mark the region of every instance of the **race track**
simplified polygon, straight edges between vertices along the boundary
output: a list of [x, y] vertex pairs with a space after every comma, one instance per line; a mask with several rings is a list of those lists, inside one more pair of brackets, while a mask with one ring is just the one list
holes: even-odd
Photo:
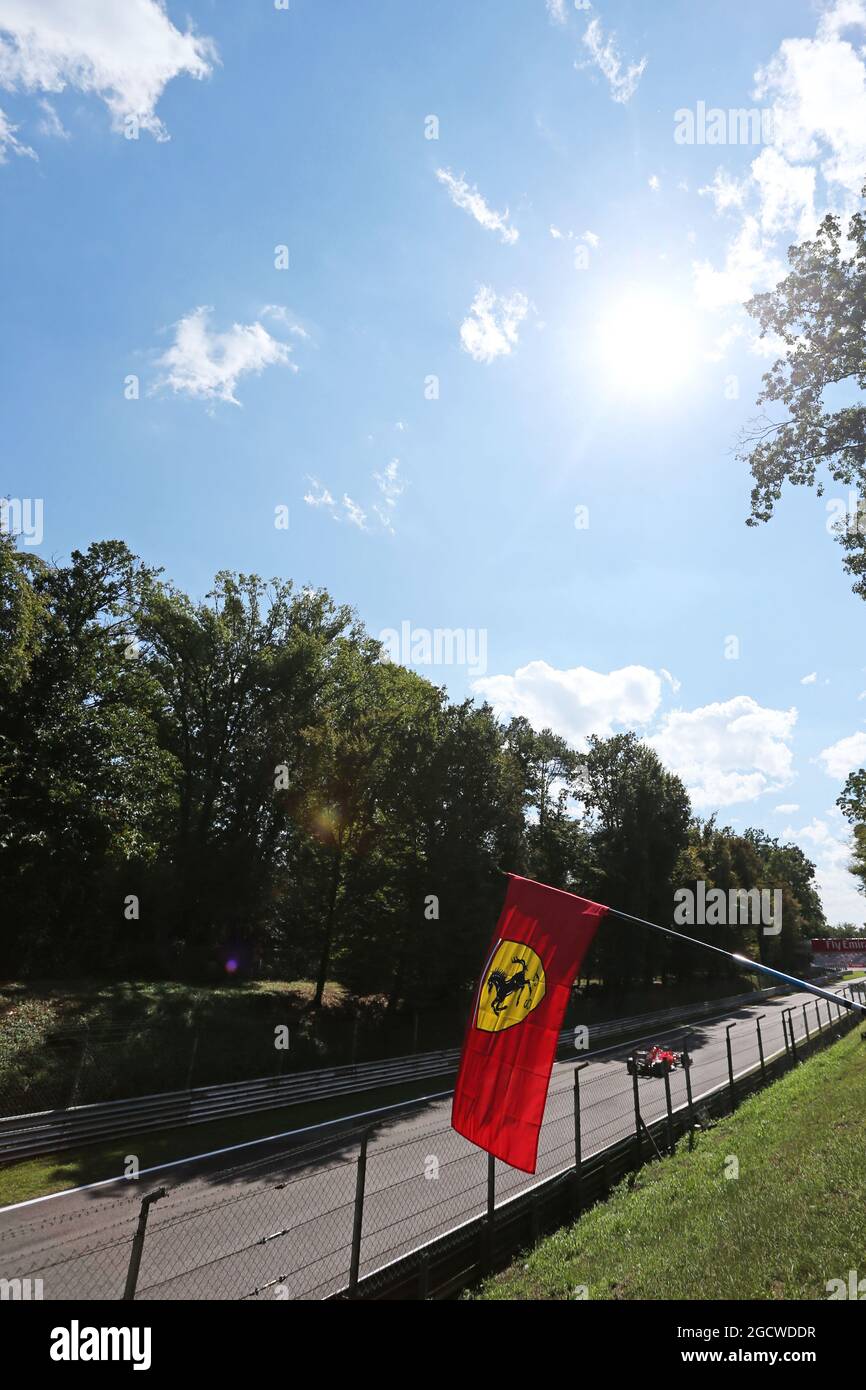
[[[274, 1143], [269, 1141], [149, 1174], [0, 1210], [0, 1279], [41, 1278], [43, 1298], [118, 1299], [122, 1294], [142, 1195], [164, 1185], [167, 1196], [152, 1206], [138, 1283], [138, 1299], [320, 1299], [346, 1286], [349, 1267], [360, 1128], [370, 1124], [361, 1264], [362, 1276], [485, 1210], [487, 1190], [487, 1156], [449, 1129], [450, 1095], [361, 1120], [342, 1121]], [[759, 1062], [755, 1020], [760, 1013], [765, 1057], [783, 1051], [782, 1010], [793, 1005], [797, 1041], [805, 1035], [804, 1003], [810, 1032], [838, 1010], [806, 993], [791, 993], [739, 1008], [722, 1019], [689, 1025], [692, 1089], [696, 1101], [728, 1078], [725, 1023], [736, 1022], [731, 1034], [735, 1075], [749, 1070]], [[633, 1088], [621, 1049], [591, 1062], [580, 1078], [584, 1158], [634, 1131]], [[575, 1060], [555, 1064], [540, 1142], [538, 1172], [534, 1178], [496, 1163], [496, 1204], [574, 1162], [573, 1079]], [[665, 1082], [651, 1078], [639, 1082], [642, 1115], [647, 1124], [665, 1114]], [[674, 1108], [686, 1102], [684, 1073], [678, 1070], [670, 1076]], [[682, 1029], [667, 1035], [681, 1049]]]

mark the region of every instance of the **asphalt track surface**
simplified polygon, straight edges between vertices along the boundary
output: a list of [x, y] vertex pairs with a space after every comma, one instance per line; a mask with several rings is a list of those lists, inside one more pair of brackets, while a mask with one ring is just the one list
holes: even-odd
[[[0, 1279], [41, 1279], [44, 1299], [117, 1299], [122, 1297], [142, 1196], [164, 1185], [168, 1195], [151, 1206], [138, 1283], [137, 1299], [322, 1299], [346, 1286], [350, 1259], [360, 1131], [370, 1125], [360, 1270], [362, 1277], [484, 1211], [487, 1197], [487, 1156], [450, 1129], [450, 1095], [360, 1119], [349, 1119], [274, 1142], [269, 1141], [108, 1184], [0, 1210]], [[714, 1090], [727, 1079], [726, 1023], [736, 1022], [730, 1034], [735, 1076], [760, 1064], [755, 1020], [760, 1015], [765, 1058], [784, 1050], [782, 1011], [793, 1005], [796, 1041], [840, 1011], [808, 994], [791, 992], [663, 1035], [679, 1051], [688, 1031], [693, 1095], [699, 1109], [701, 1095]], [[634, 1132], [633, 1084], [621, 1049], [591, 1061], [580, 1077], [584, 1158]], [[554, 1066], [534, 1177], [496, 1163], [496, 1205], [574, 1163], [573, 1076], [578, 1056]], [[664, 1080], [646, 1077], [638, 1083], [642, 1116], [648, 1124], [666, 1113]], [[686, 1104], [685, 1076], [680, 1069], [670, 1075], [673, 1107]]]

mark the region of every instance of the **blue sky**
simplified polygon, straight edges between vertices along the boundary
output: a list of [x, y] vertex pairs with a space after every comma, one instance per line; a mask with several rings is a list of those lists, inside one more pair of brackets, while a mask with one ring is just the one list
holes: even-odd
[[[797, 840], [816, 862], [830, 919], [863, 920], [836, 798], [848, 769], [866, 759], [864, 617], [828, 528], [827, 498], [789, 493], [769, 526], [746, 528], [751, 480], [734, 453], [768, 363], [740, 303], [782, 276], [787, 245], [810, 233], [825, 210], [851, 211], [866, 174], [866, 9], [861, 1], [664, 4], [538, 0], [356, 4], [130, 0], [0, 0], [0, 277], [6, 347], [0, 392], [5, 441], [0, 493], [42, 503], [42, 525], [28, 543], [49, 558], [115, 535], [198, 597], [219, 567], [290, 576], [353, 604], [372, 633], [457, 631], [480, 660], [414, 664], [457, 698], [471, 692], [573, 739], [635, 727], [685, 779], [698, 811]], [[772, 112], [770, 133], [737, 123], [735, 110]], [[702, 109], [720, 143], [698, 142]]]

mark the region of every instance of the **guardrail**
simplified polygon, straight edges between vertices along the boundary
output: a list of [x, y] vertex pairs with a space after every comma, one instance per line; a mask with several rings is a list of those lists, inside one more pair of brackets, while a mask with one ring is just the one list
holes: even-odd
[[[0, 1261], [6, 1281], [39, 1279], [47, 1299], [278, 1299], [447, 1297], [503, 1263], [546, 1230], [573, 1219], [648, 1157], [672, 1151], [681, 1133], [695, 1134], [750, 1093], [862, 1021], [829, 1001], [784, 1002], [719, 1020], [714, 1030], [688, 1023], [652, 1033], [690, 1051], [693, 1064], [659, 1080], [639, 1080], [623, 1063], [642, 1040], [624, 1039], [561, 1068], [552, 1084], [542, 1128], [539, 1172], [531, 1178], [491, 1159], [452, 1130], [441, 1105], [421, 1124], [391, 1126], [379, 1110], [330, 1135], [320, 1130], [303, 1143], [239, 1163], [234, 1153], [212, 1183], [156, 1187], [117, 1176], [110, 1202], [85, 1203], [73, 1221], [60, 1204], [29, 1204], [4, 1219], [0, 1235]], [[397, 1113], [422, 1115], [430, 1104], [421, 1098], [399, 1102]], [[863, 984], [844, 991], [862, 997]]]
[[[708, 1091], [675, 1108], [671, 1106], [669, 1090], [667, 1114], [638, 1128], [635, 1135], [626, 1136], [581, 1160], [578, 1151], [571, 1165], [498, 1204], [488, 1196], [488, 1209], [331, 1294], [330, 1300], [400, 1301], [452, 1298], [477, 1281], [505, 1267], [517, 1253], [537, 1244], [541, 1238], [573, 1222], [586, 1210], [607, 1197], [622, 1179], [642, 1167], [644, 1163], [674, 1152], [678, 1140], [694, 1131], [697, 1113], [705, 1120], [726, 1115], [751, 1094], [778, 1079], [801, 1060], [859, 1025], [863, 1017], [853, 1012], [824, 1024], [795, 1042], [785, 1031], [785, 1048], [738, 1073]], [[844, 991], [864, 1003], [863, 985]]]
[[[453, 1049], [218, 1085], [15, 1116], [0, 1119], [0, 1162], [11, 1162], [65, 1149], [83, 1147], [129, 1135], [202, 1123], [248, 1113], [279, 1109], [307, 1102], [374, 1090], [418, 1080], [454, 1077], [459, 1063], [460, 1048]], [[676, 1022], [695, 1021], [780, 992], [769, 989], [589, 1026], [593, 1046], [604, 1039], [628, 1035]], [[560, 1033], [558, 1054], [574, 1054], [574, 1026]]]

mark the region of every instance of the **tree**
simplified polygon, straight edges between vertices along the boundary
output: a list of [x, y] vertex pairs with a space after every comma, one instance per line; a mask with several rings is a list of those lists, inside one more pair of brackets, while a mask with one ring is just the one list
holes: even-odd
[[[664, 922], [671, 918], [675, 868], [687, 841], [691, 810], [687, 789], [676, 775], [667, 772], [654, 752], [630, 733], [602, 739], [592, 735], [577, 764], [576, 792], [589, 818], [596, 873], [589, 896], [649, 920]], [[594, 958], [607, 984], [623, 985], [634, 979], [650, 982], [668, 959], [664, 937], [618, 921], [596, 938]]]
[[154, 577], [120, 542], [104, 542], [74, 553], [66, 567], [29, 559], [10, 572], [10, 554], [4, 546], [2, 627], [12, 633], [12, 659], [3, 664], [4, 689], [0, 709], [2, 812], [0, 816], [0, 887], [11, 928], [2, 945], [19, 968], [47, 954], [58, 968], [114, 957], [139, 928], [124, 918], [124, 895], [134, 890], [129, 865], [144, 862], [156, 853], [165, 805], [167, 755], [159, 746], [157, 731], [158, 692], [131, 644], [143, 597]]
[[307, 590], [295, 595], [292, 583], [221, 572], [203, 603], [195, 604], [172, 587], [151, 584], [140, 623], [145, 666], [160, 689], [160, 741], [172, 758], [175, 813], [166, 829], [165, 858], [172, 869], [154, 907], [175, 963], [196, 971], [228, 954], [252, 964], [280, 933], [278, 919], [293, 842], [303, 833], [302, 822], [323, 763], [322, 729], [344, 646], [354, 650], [358, 635], [350, 609], [336, 607], [326, 593]]
[[579, 757], [566, 740], [549, 729], [536, 732], [524, 717], [512, 719], [504, 731], [504, 755], [514, 763], [523, 792], [523, 807], [526, 820], [523, 832], [522, 869], [528, 876], [564, 889], [584, 877], [589, 854], [587, 833], [568, 804], [573, 800]]
[[[858, 489], [861, 500], [866, 493], [866, 407], [858, 397], [866, 388], [866, 217], [861, 210], [851, 217], [847, 230], [847, 248], [841, 219], [831, 213], [824, 218], [814, 238], [788, 249], [790, 272], [774, 289], [751, 299], [745, 307], [759, 321], [761, 334], [784, 342], [785, 352], [765, 375], [758, 403], [783, 406], [784, 418], [775, 420], [764, 413], [743, 437], [740, 457], [749, 463], [754, 480], [750, 526], [769, 519], [786, 480], [796, 485], [814, 486], [821, 496], [824, 485], [818, 471], [824, 465], [835, 482]], [[858, 502], [855, 518], [839, 519], [837, 534], [845, 552], [844, 567], [857, 578], [853, 589], [866, 598], [866, 507]]]
[[783, 844], [759, 829], [750, 828], [745, 831], [744, 838], [754, 849], [760, 862], [760, 877], [755, 886], [782, 893], [782, 916], [781, 931], [776, 935], [760, 932], [758, 938], [760, 958], [764, 963], [790, 968], [796, 965], [805, 943], [826, 925], [823, 909], [815, 882], [815, 866], [796, 844]]

